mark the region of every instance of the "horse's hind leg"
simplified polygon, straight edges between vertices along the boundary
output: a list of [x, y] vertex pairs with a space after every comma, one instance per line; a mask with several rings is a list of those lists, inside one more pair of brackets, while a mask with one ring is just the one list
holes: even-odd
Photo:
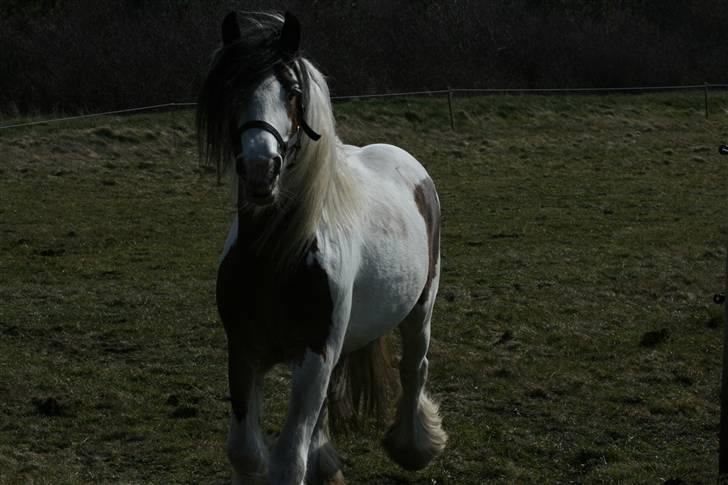
[[402, 358], [400, 364], [400, 376], [402, 387], [402, 395], [399, 401], [395, 421], [386, 433], [383, 443], [388, 455], [403, 468], [410, 470], [418, 470], [423, 468], [444, 449], [447, 439], [447, 435], [442, 428], [437, 404], [430, 400], [424, 389], [428, 372], [428, 360], [426, 356], [429, 347], [430, 335], [430, 322], [432, 314], [433, 302], [429, 301], [417, 305], [400, 325], [402, 345]]
[[341, 463], [338, 455], [329, 440], [328, 417], [328, 407], [325, 401], [321, 410], [313, 433], [309, 450], [307, 470], [306, 483], [310, 485], [341, 485], [345, 483], [343, 475], [341, 471]]

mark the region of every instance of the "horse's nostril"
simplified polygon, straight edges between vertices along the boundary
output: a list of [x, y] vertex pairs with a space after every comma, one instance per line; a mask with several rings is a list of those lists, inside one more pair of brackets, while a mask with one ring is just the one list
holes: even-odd
[[280, 174], [281, 167], [282, 163], [282, 157], [279, 155], [277, 155], [273, 157], [273, 175], [276, 176]]

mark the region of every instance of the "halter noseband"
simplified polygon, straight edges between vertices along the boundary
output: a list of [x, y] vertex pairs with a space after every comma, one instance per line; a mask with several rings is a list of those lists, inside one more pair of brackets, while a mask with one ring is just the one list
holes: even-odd
[[[303, 97], [303, 90], [293, 87], [288, 87], [286, 82], [283, 81], [282, 66], [275, 69], [274, 73], [281, 83], [286, 89], [287, 94], [296, 96], [296, 107], [297, 115], [293, 118], [298, 120], [298, 126], [295, 127], [295, 133], [296, 141], [291, 147], [284, 141], [283, 137], [277, 129], [269, 123], [263, 120], [251, 120], [244, 123], [238, 130], [238, 140], [244, 132], [250, 129], [259, 129], [270, 133], [276, 140], [278, 144], [278, 153], [281, 158], [281, 161], [285, 161], [288, 154], [292, 147], [294, 151], [294, 155], [297, 155], [301, 142], [300, 129], [313, 141], [318, 141], [322, 136], [314, 131], [308, 124], [305, 119], [305, 103]], [[303, 84], [307, 81], [299, 67], [297, 62], [292, 62], [291, 67], [299, 83]], [[236, 154], [236, 172], [240, 175], [243, 171], [240, 166], [242, 150]], [[290, 161], [286, 165], [287, 169], [293, 167], [296, 161]]]
[[288, 148], [283, 138], [276, 128], [268, 122], [261, 120], [251, 120], [242, 125], [239, 130], [239, 137], [244, 132], [250, 129], [260, 129], [269, 132], [277, 141], [279, 148], [279, 155], [283, 158], [285, 158]]

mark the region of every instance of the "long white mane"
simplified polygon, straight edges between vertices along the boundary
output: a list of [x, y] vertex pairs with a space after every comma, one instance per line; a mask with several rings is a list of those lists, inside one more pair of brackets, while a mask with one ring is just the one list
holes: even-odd
[[310, 81], [308, 85], [306, 117], [308, 122], [322, 137], [316, 142], [301, 133], [303, 138], [300, 152], [295, 165], [283, 181], [282, 189], [293, 196], [299, 206], [299, 220], [295, 225], [295, 230], [289, 233], [290, 255], [298, 254], [315, 235], [319, 227], [326, 230], [339, 232], [342, 237], [356, 221], [359, 203], [360, 191], [352, 179], [344, 159], [343, 145], [336, 134], [334, 117], [328, 87], [323, 75], [308, 60], [302, 59], [300, 61], [308, 73]]
[[[335, 123], [329, 90], [323, 74], [308, 60], [301, 58], [298, 62], [308, 73], [306, 119], [313, 130], [322, 135], [318, 141], [312, 140], [301, 131], [301, 148], [295, 156], [294, 166], [289, 169], [281, 180], [281, 196], [272, 210], [278, 211], [272, 222], [261, 235], [259, 242], [260, 248], [272, 249], [277, 261], [276, 268], [283, 271], [290, 264], [295, 264], [322, 230], [334, 234], [339, 242], [347, 239], [358, 219], [362, 190], [353, 182], [345, 161], [344, 145], [336, 134]], [[255, 217], [267, 217], [271, 208], [260, 208], [248, 205]], [[237, 176], [233, 173], [231, 177], [234, 197], [237, 201]], [[234, 172], [230, 168], [234, 164], [228, 164], [226, 172]], [[294, 207], [293, 218], [287, 212]]]

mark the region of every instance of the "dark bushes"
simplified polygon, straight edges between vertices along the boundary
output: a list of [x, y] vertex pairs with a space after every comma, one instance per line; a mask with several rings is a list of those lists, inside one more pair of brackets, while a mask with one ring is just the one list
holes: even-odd
[[728, 45], [722, 39], [721, 26], [728, 25], [728, 6], [719, 0], [668, 0], [661, 2], [634, 0], [581, 2], [573, 0], [452, 1], [414, 0], [399, 3], [386, 0], [335, 1], [331, 0], [286, 1], [124, 0], [41, 0], [32, 1], [0, 0], [0, 112], [101, 110], [195, 99], [211, 53], [218, 41], [218, 25], [223, 15], [231, 9], [250, 10], [273, 7], [295, 11], [304, 25], [304, 48], [330, 77], [335, 94], [348, 94], [455, 87], [568, 87], [695, 83], [722, 81]]
[[[192, 36], [194, 32], [202, 33], [205, 27], [204, 18], [200, 18], [202, 3], [191, 3], [188, 9], [149, 7], [134, 7], [135, 2], [81, 1], [67, 2], [63, 7], [32, 16], [15, 16], [5, 20], [0, 28], [0, 107], [7, 109], [15, 105], [20, 112], [32, 109], [51, 110], [77, 110], [115, 108], [187, 99], [196, 91], [206, 59], [215, 42], [200, 42], [200, 35]], [[213, 33], [208, 31], [205, 37], [210, 38]]]

